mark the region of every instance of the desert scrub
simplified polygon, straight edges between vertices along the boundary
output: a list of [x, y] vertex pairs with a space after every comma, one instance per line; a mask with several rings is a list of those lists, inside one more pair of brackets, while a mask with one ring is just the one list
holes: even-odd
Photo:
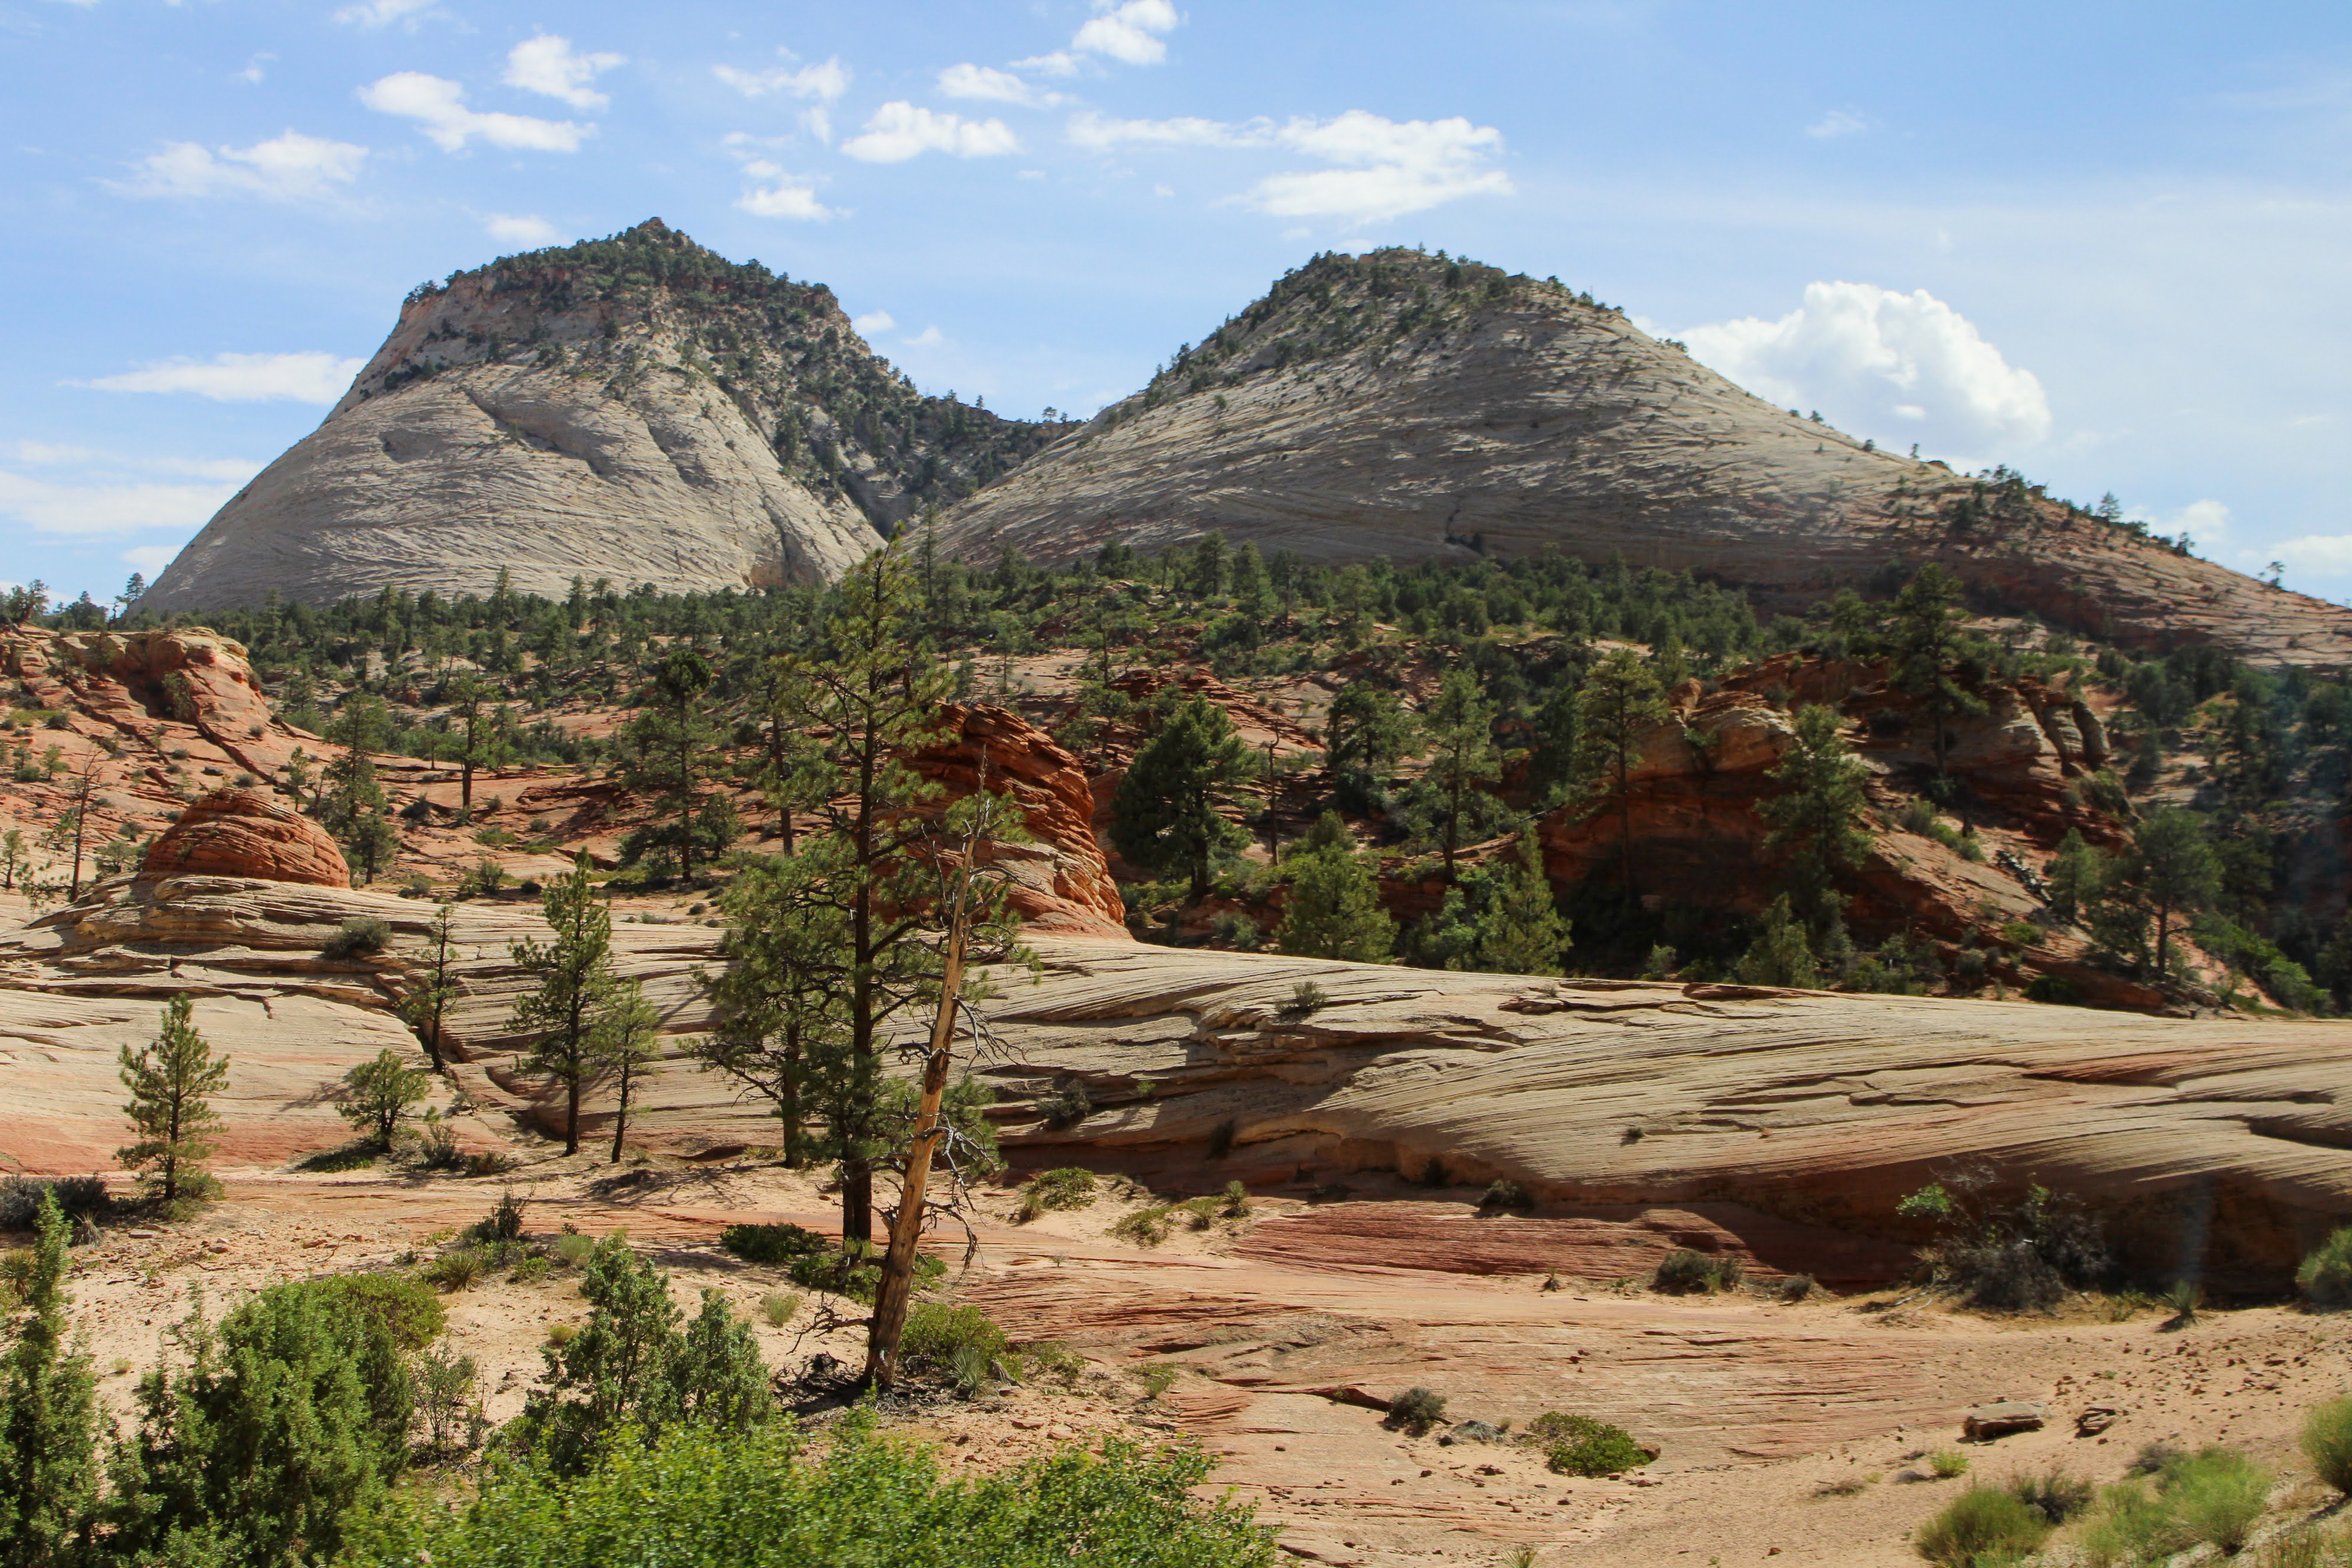
[[1048, 1561], [1078, 1568], [1274, 1568], [1273, 1533], [1255, 1525], [1248, 1510], [1192, 1496], [1212, 1465], [1196, 1447], [1148, 1450], [1112, 1439], [1095, 1453], [1071, 1446], [995, 1475], [950, 1479], [929, 1448], [880, 1436], [862, 1415], [840, 1424], [822, 1450], [813, 1452], [786, 1423], [738, 1436], [685, 1425], [648, 1445], [617, 1444], [587, 1473], [570, 1479], [545, 1463], [524, 1461], [489, 1472], [478, 1495], [454, 1508], [428, 1488], [391, 1495], [358, 1527], [347, 1561], [356, 1568], [388, 1568], [422, 1563], [572, 1568], [660, 1562], [667, 1568], [803, 1568], [804, 1564], [856, 1562], [956, 1563], [961, 1568], [1009, 1568]]
[[2269, 1472], [2238, 1451], [2216, 1447], [2169, 1468], [2160, 1481], [2161, 1494], [2192, 1542], [2210, 1542], [2227, 1555], [2241, 1552], [2263, 1513], [2272, 1479]]
[[1662, 1293], [1677, 1295], [1737, 1289], [1745, 1275], [1743, 1266], [1737, 1255], [1709, 1254], [1680, 1247], [1668, 1254], [1654, 1270], [1652, 1287]]
[[1158, 1363], [1141, 1369], [1137, 1375], [1144, 1388], [1146, 1399], [1156, 1400], [1165, 1394], [1177, 1376], [1178, 1369], [1171, 1363]]
[[[827, 1251], [793, 1257], [787, 1268], [789, 1278], [805, 1289], [824, 1291], [870, 1304], [877, 1291], [881, 1273], [879, 1250], [865, 1243], [854, 1243], [839, 1253]], [[914, 1285], [919, 1289], [935, 1282], [944, 1277], [947, 1266], [938, 1258], [918, 1252], [913, 1262]]]
[[552, 1253], [558, 1263], [568, 1269], [581, 1268], [593, 1253], [595, 1245], [592, 1238], [575, 1231], [559, 1233], [552, 1242]]
[[2065, 1524], [2089, 1509], [2096, 1494], [2094, 1486], [2054, 1462], [2039, 1473], [2021, 1473], [2011, 1478], [2007, 1486], [2011, 1494], [2054, 1527]]
[[763, 1295], [761, 1301], [761, 1313], [765, 1321], [772, 1327], [781, 1328], [794, 1316], [801, 1302], [801, 1297], [788, 1293], [770, 1292]]
[[1117, 1238], [1142, 1247], [1156, 1247], [1166, 1240], [1171, 1228], [1171, 1215], [1175, 1213], [1174, 1205], [1154, 1205], [1135, 1211], [1122, 1217], [1111, 1227], [1110, 1234]]
[[2321, 1481], [2343, 1495], [2352, 1496], [2352, 1395], [2326, 1402], [2313, 1408], [2307, 1415], [2301, 1437], [2303, 1451]]
[[1220, 1216], [1228, 1219], [1240, 1219], [1248, 1217], [1252, 1212], [1252, 1205], [1246, 1185], [1237, 1178], [1226, 1184], [1219, 1213]]
[[404, 1350], [418, 1351], [440, 1334], [446, 1323], [446, 1310], [431, 1285], [415, 1273], [383, 1272], [334, 1276], [309, 1282], [307, 1288], [318, 1293], [335, 1311], [362, 1313], [382, 1325]]
[[1971, 1466], [1968, 1457], [1953, 1449], [1942, 1449], [1931, 1453], [1926, 1457], [1930, 1474], [1937, 1479], [1952, 1479], [1966, 1474]]
[[1528, 1423], [1525, 1438], [1544, 1447], [1549, 1469], [1557, 1474], [1593, 1477], [1614, 1475], [1649, 1464], [1655, 1455], [1640, 1444], [1624, 1428], [1579, 1415], [1548, 1411]]
[[467, 1289], [479, 1280], [486, 1268], [483, 1254], [478, 1247], [467, 1245], [454, 1247], [442, 1254], [428, 1269], [427, 1278], [442, 1290], [455, 1292]]
[[2007, 1490], [1978, 1486], [1965, 1492], [1919, 1529], [1914, 1541], [1920, 1556], [1942, 1568], [1976, 1568], [1977, 1564], [2011, 1563], [2038, 1550], [2052, 1530], [2050, 1523], [2038, 1512]]
[[943, 1376], [967, 1396], [982, 1389], [1011, 1349], [1005, 1334], [975, 1306], [918, 1301], [908, 1310], [899, 1352], [907, 1365]]
[[1482, 1209], [1497, 1210], [1523, 1210], [1533, 1206], [1533, 1199], [1523, 1185], [1507, 1178], [1496, 1178], [1488, 1184], [1482, 1195], [1479, 1205]]
[[833, 1244], [823, 1236], [793, 1224], [738, 1224], [726, 1226], [719, 1235], [720, 1248], [745, 1261], [762, 1265], [788, 1265], [796, 1259], [830, 1251]]
[[1423, 1436], [1444, 1419], [1445, 1399], [1426, 1387], [1415, 1386], [1396, 1396], [1391, 1403], [1382, 1425], [1415, 1436]]
[[1026, 1184], [1023, 1192], [1021, 1213], [1024, 1221], [1045, 1211], [1082, 1209], [1093, 1205], [1100, 1193], [1094, 1173], [1082, 1167], [1062, 1167], [1042, 1173]]
[[2317, 1249], [2305, 1258], [2297, 1272], [2297, 1284], [2305, 1300], [2317, 1310], [2333, 1310], [2352, 1307], [2352, 1226], [2336, 1229]]
[[354, 917], [342, 922], [320, 948], [320, 955], [328, 960], [343, 961], [372, 955], [384, 950], [391, 942], [393, 933], [389, 923], [383, 919], [371, 917]]
[[488, 1244], [517, 1243], [523, 1236], [524, 1204], [509, 1189], [503, 1192], [489, 1214], [467, 1229], [467, 1236], [473, 1241]]

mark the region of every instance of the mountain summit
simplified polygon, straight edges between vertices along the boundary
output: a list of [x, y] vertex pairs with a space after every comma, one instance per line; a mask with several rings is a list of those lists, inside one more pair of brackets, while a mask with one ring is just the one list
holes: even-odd
[[1328, 563], [1380, 558], [1463, 561], [1544, 552], [1697, 573], [1752, 588], [1765, 605], [1795, 605], [1939, 559], [1987, 599], [2137, 647], [2214, 641], [2263, 661], [2352, 667], [2352, 611], [2264, 584], [2147, 537], [2145, 528], [2060, 503], [2005, 469], [1977, 479], [1889, 452], [1752, 395], [1584, 293], [1442, 254], [1395, 248], [1317, 257], [1197, 345], [1188, 345], [1140, 392], [1111, 406], [954, 510], [940, 542], [965, 560], [989, 562], [1009, 546], [1039, 562], [1064, 562], [1115, 539], [1149, 550], [1214, 531]]
[[387, 588], [487, 593], [505, 568], [515, 589], [560, 595], [574, 575], [683, 592], [831, 578], [921, 505], [960, 499], [1049, 440], [1053, 427], [1008, 420], [950, 398], [927, 397], [865, 345], [828, 288], [725, 259], [654, 219], [613, 237], [510, 257], [411, 292], [392, 333], [326, 420], [231, 500], [161, 576], [142, 603], [161, 612], [257, 602], [268, 591], [316, 604]]

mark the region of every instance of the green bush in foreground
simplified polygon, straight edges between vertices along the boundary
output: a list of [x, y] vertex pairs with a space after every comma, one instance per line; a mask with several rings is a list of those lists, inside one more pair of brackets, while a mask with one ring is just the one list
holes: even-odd
[[2302, 1447], [2320, 1480], [2339, 1492], [2352, 1496], [2352, 1396], [2325, 1402], [2309, 1412], [2302, 1436]]
[[402, 1497], [358, 1529], [350, 1561], [361, 1568], [415, 1568], [426, 1563], [481, 1568], [604, 1568], [607, 1564], [659, 1563], [665, 1568], [826, 1568], [835, 1564], [905, 1563], [943, 1568], [1270, 1568], [1276, 1560], [1272, 1533], [1255, 1525], [1248, 1510], [1189, 1496], [1211, 1468], [1197, 1450], [1147, 1451], [1109, 1442], [1098, 1456], [1070, 1448], [995, 1477], [948, 1481], [926, 1450], [878, 1437], [863, 1420], [844, 1424], [824, 1453], [812, 1456], [787, 1425], [735, 1436], [691, 1426], [673, 1431], [651, 1447], [620, 1443], [595, 1469], [573, 1481], [528, 1463], [494, 1469], [478, 1499], [454, 1512], [426, 1496]]
[[1944, 1568], [1979, 1568], [1979, 1564], [2010, 1563], [2039, 1548], [2053, 1528], [2041, 1514], [2007, 1490], [1979, 1486], [1964, 1493], [1919, 1529], [1914, 1542], [1921, 1557]]
[[2315, 1307], [2325, 1310], [2338, 1310], [2352, 1306], [2352, 1226], [2336, 1229], [2321, 1247], [2305, 1258], [2296, 1276], [2303, 1295]]
[[1614, 1475], [1646, 1465], [1654, 1458], [1624, 1428], [1585, 1416], [1558, 1412], [1547, 1412], [1528, 1423], [1528, 1436], [1546, 1448], [1548, 1467], [1553, 1473], [1591, 1477]]
[[1097, 1184], [1093, 1173], [1084, 1167], [1063, 1167], [1044, 1172], [1032, 1180], [1027, 1188], [1027, 1201], [1041, 1210], [1077, 1209], [1092, 1205], [1097, 1196]]

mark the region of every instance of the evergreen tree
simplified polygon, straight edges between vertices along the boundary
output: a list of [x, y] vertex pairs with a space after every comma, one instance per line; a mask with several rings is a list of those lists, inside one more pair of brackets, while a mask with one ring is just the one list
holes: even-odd
[[1445, 677], [1439, 692], [1422, 717], [1431, 747], [1425, 777], [1438, 794], [1441, 845], [1446, 880], [1454, 880], [1463, 823], [1473, 795], [1500, 776], [1500, 759], [1491, 736], [1496, 709], [1481, 695], [1476, 677], [1468, 669], [1455, 668]]
[[511, 958], [525, 973], [537, 977], [537, 986], [515, 1004], [510, 1026], [533, 1036], [525, 1066], [562, 1084], [565, 1091], [565, 1154], [578, 1152], [581, 1100], [586, 1089], [604, 1075], [611, 1065], [602, 1053], [602, 1029], [614, 994], [610, 911], [596, 897], [585, 852], [581, 853], [571, 874], [548, 885], [541, 897], [542, 915], [554, 936], [546, 944], [526, 937], [510, 945]]
[[1556, 898], [1543, 868], [1536, 833], [1531, 829], [1522, 833], [1515, 853], [1490, 881], [1486, 906], [1479, 921], [1479, 954], [1482, 968], [1491, 972], [1552, 976], [1563, 972], [1563, 956], [1570, 937], [1570, 922], [1559, 912]]
[[1611, 648], [1591, 668], [1577, 696], [1576, 774], [1590, 810], [1613, 797], [1620, 814], [1620, 878], [1629, 888], [1633, 881], [1631, 771], [1645, 730], [1671, 716], [1654, 674], [1633, 649], [1622, 647]]
[[911, 764], [912, 756], [947, 738], [940, 712], [954, 676], [925, 644], [904, 552], [894, 546], [869, 556], [838, 584], [815, 647], [789, 661], [785, 704], [798, 726], [822, 739], [835, 786], [814, 804], [825, 833], [801, 853], [814, 857], [795, 894], [837, 912], [845, 929], [845, 944], [817, 971], [841, 994], [846, 1016], [846, 1062], [833, 1115], [842, 1171], [843, 1237], [845, 1243], [871, 1243], [875, 1107], [880, 1083], [879, 1062], [890, 1020], [922, 996], [938, 973], [939, 959], [924, 938], [928, 904], [937, 887], [925, 856], [929, 828], [923, 812], [941, 793]]
[[193, 1021], [193, 997], [184, 993], [173, 997], [166, 1006], [158, 1040], [134, 1054], [127, 1044], [121, 1049], [120, 1074], [132, 1099], [123, 1108], [139, 1137], [117, 1153], [123, 1165], [141, 1172], [142, 1184], [167, 1206], [213, 1196], [219, 1187], [203, 1165], [215, 1148], [210, 1135], [220, 1121], [208, 1100], [226, 1085], [229, 1058], [215, 1057]]
[[89, 1548], [98, 1488], [96, 1390], [89, 1357], [68, 1352], [67, 1291], [68, 1225], [52, 1191], [44, 1192], [37, 1215], [37, 1238], [21, 1283], [25, 1315], [0, 1370], [0, 1568], [62, 1568], [83, 1560]]
[[1224, 710], [1196, 696], [1178, 709], [1159, 733], [1138, 755], [1113, 795], [1111, 836], [1115, 848], [1128, 860], [1152, 872], [1184, 871], [1190, 876], [1190, 897], [1196, 901], [1206, 895], [1214, 861], [1244, 839], [1243, 829], [1223, 818], [1217, 806], [1223, 791], [1242, 777], [1249, 763], [1248, 747], [1235, 735]]
[[1954, 716], [1983, 712], [1985, 704], [1957, 679], [1966, 642], [1960, 628], [1966, 614], [1958, 605], [1959, 583], [1939, 564], [1931, 562], [1920, 569], [1892, 602], [1886, 641], [1892, 658], [1892, 685], [1921, 700], [1932, 728], [1932, 746], [1937, 775], [1946, 775], [1949, 721]]
[[1528, 784], [1544, 809], [1564, 801], [1576, 780], [1579, 689], [1575, 682], [1563, 678], [1546, 689], [1533, 714], [1534, 740], [1528, 761]]
[[1334, 780], [1354, 784], [1358, 793], [1369, 798], [1386, 773], [1412, 745], [1417, 725], [1391, 690], [1368, 681], [1357, 680], [1345, 685], [1333, 699], [1327, 721], [1325, 743], [1327, 765]]
[[593, 1054], [605, 1068], [616, 1089], [616, 1105], [611, 1158], [614, 1164], [622, 1161], [631, 1101], [635, 1087], [657, 1055], [659, 1014], [645, 997], [641, 983], [629, 978], [613, 984], [597, 1021]]
[[2105, 892], [2108, 871], [2107, 858], [2083, 839], [2078, 830], [2069, 828], [2050, 865], [2047, 881], [2050, 891], [2047, 905], [2052, 917], [2064, 923], [2076, 924], [2086, 919]]
[[1275, 933], [1276, 945], [1285, 954], [1378, 963], [1388, 961], [1394, 943], [1394, 921], [1380, 906], [1373, 865], [1358, 852], [1344, 824], [1336, 813], [1326, 812], [1293, 855], [1285, 871], [1288, 887], [1283, 915]]
[[427, 1075], [408, 1067], [399, 1053], [388, 1048], [346, 1073], [344, 1097], [336, 1109], [356, 1131], [379, 1149], [391, 1150], [401, 1121], [410, 1107], [425, 1098]]
[[398, 1005], [401, 1016], [417, 1033], [436, 1075], [446, 1072], [444, 1052], [446, 1015], [459, 993], [451, 974], [454, 905], [446, 899], [438, 903], [430, 931], [430, 957]]
[[1793, 743], [1768, 777], [1780, 791], [1759, 804], [1759, 814], [1769, 827], [1765, 847], [1791, 851], [1789, 876], [1796, 906], [1816, 932], [1825, 932], [1842, 913], [1835, 885], [1839, 873], [1861, 863], [1872, 848], [1872, 837], [1861, 826], [1866, 803], [1862, 769], [1844, 740], [1838, 712], [1823, 705], [1807, 705], [1797, 713]]
[[398, 839], [389, 819], [388, 804], [378, 780], [373, 755], [391, 746], [394, 728], [383, 700], [365, 691], [349, 695], [326, 730], [326, 737], [345, 748], [325, 768], [324, 788], [315, 805], [329, 832], [343, 844], [346, 859], [363, 884], [370, 881], [397, 854]]
[[1811, 988], [1821, 984], [1820, 970], [1801, 922], [1796, 918], [1788, 895], [1778, 896], [1762, 916], [1758, 936], [1734, 966], [1734, 976], [1742, 984], [1767, 986]]
[[2152, 813], [2140, 824], [2132, 849], [2127, 852], [2115, 879], [2154, 921], [2154, 968], [2159, 980], [2168, 973], [2168, 943], [2173, 920], [2210, 907], [2221, 889], [2221, 867], [2200, 816], [2186, 809], [2166, 808]]
[[[836, 860], [833, 853], [806, 846], [800, 853], [755, 860], [736, 876], [720, 900], [728, 920], [724, 968], [702, 982], [714, 1005], [713, 1027], [687, 1047], [698, 1061], [772, 1104], [779, 1122], [785, 1167], [799, 1169], [809, 1158], [804, 1122], [840, 1103], [847, 1049], [847, 993], [835, 983], [851, 942], [847, 911], [823, 894]], [[854, 1116], [828, 1120], [831, 1149], [858, 1131]]]
[[1231, 591], [1236, 612], [1245, 616], [1261, 620], [1272, 615], [1275, 608], [1275, 599], [1264, 560], [1255, 543], [1252, 542], [1244, 543], [1234, 556], [1231, 573]]
[[632, 835], [624, 853], [634, 855], [651, 846], [675, 857], [682, 877], [692, 878], [698, 847], [718, 853], [730, 841], [731, 804], [722, 811], [715, 795], [706, 802], [700, 786], [719, 771], [719, 731], [707, 712], [704, 699], [714, 675], [706, 658], [691, 649], [677, 648], [665, 657], [653, 680], [640, 695], [641, 709], [624, 731], [623, 777], [632, 789], [650, 795], [659, 825]]

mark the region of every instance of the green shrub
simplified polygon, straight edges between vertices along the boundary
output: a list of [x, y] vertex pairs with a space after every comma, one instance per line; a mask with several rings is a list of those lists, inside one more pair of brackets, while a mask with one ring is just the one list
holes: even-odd
[[1122, 1217], [1109, 1229], [1112, 1237], [1143, 1247], [1155, 1247], [1167, 1240], [1175, 1209], [1173, 1205], [1155, 1205], [1135, 1211]]
[[480, 1248], [468, 1245], [453, 1247], [442, 1254], [428, 1269], [427, 1278], [444, 1291], [459, 1291], [467, 1289], [479, 1280], [486, 1270], [486, 1261]]
[[1677, 1248], [1663, 1258], [1653, 1273], [1652, 1287], [1662, 1293], [1679, 1295], [1737, 1289], [1744, 1276], [1744, 1266], [1737, 1255], [1703, 1253], [1690, 1248]]
[[446, 1310], [437, 1294], [426, 1281], [415, 1274], [383, 1272], [335, 1276], [310, 1282], [307, 1287], [318, 1292], [334, 1310], [364, 1312], [383, 1325], [404, 1350], [419, 1351], [439, 1335], [446, 1324]]
[[520, 1240], [523, 1235], [524, 1205], [510, 1190], [504, 1191], [490, 1214], [469, 1228], [467, 1235], [471, 1239], [485, 1243], [506, 1243]]
[[916, 1302], [909, 1308], [900, 1344], [900, 1355], [908, 1365], [944, 1375], [967, 1394], [975, 1392], [990, 1378], [992, 1366], [999, 1365], [1011, 1348], [1005, 1334], [976, 1307], [969, 1305], [951, 1306], [936, 1302]]
[[2297, 1282], [2304, 1297], [2315, 1308], [2331, 1310], [2352, 1307], [2352, 1226], [2336, 1229], [2321, 1247], [2305, 1258], [2297, 1272]]
[[1486, 1209], [1515, 1210], [1525, 1209], [1533, 1206], [1533, 1199], [1523, 1185], [1507, 1178], [1497, 1178], [1489, 1184], [1482, 1195], [1480, 1206]]
[[1980, 1487], [1966, 1491], [1919, 1529], [1914, 1542], [1921, 1557], [1944, 1568], [1968, 1568], [2010, 1563], [2038, 1550], [2053, 1528], [2039, 1513], [2006, 1490]]
[[719, 1240], [723, 1250], [746, 1261], [764, 1265], [788, 1265], [794, 1259], [831, 1251], [834, 1243], [823, 1236], [793, 1224], [735, 1224], [723, 1228]]
[[1786, 1277], [1778, 1283], [1773, 1292], [1782, 1302], [1794, 1303], [1808, 1300], [1821, 1288], [1811, 1275], [1798, 1274]]
[[2096, 1494], [2092, 1483], [2067, 1471], [2062, 1465], [2053, 1463], [2038, 1474], [2021, 1474], [2012, 1478], [2009, 1484], [2010, 1492], [2053, 1526], [2063, 1525], [2089, 1509]]
[[1941, 1449], [1927, 1455], [1927, 1463], [1931, 1474], [1937, 1479], [1952, 1479], [1966, 1474], [1971, 1466], [1967, 1456], [1953, 1449]]
[[1029, 1183], [1025, 1190], [1026, 1201], [1040, 1210], [1066, 1210], [1089, 1207], [1097, 1199], [1099, 1191], [1097, 1179], [1091, 1171], [1082, 1167], [1062, 1167], [1042, 1173]]
[[[855, 1243], [843, 1251], [803, 1255], [793, 1258], [788, 1266], [789, 1279], [804, 1289], [824, 1291], [870, 1304], [877, 1292], [881, 1275], [880, 1253], [866, 1244]], [[919, 1288], [945, 1277], [946, 1265], [939, 1258], [918, 1252], [913, 1264], [914, 1283]]]
[[821, 1455], [811, 1455], [789, 1426], [738, 1435], [688, 1427], [670, 1432], [652, 1446], [619, 1445], [592, 1471], [573, 1480], [541, 1463], [492, 1471], [477, 1497], [456, 1510], [425, 1488], [390, 1500], [369, 1517], [348, 1560], [357, 1568], [405, 1568], [423, 1561], [485, 1568], [604, 1568], [605, 1564], [660, 1563], [666, 1568], [803, 1568], [819, 1563], [925, 1563], [963, 1568], [1024, 1568], [1048, 1563], [1076, 1568], [1274, 1568], [1272, 1532], [1255, 1526], [1248, 1510], [1192, 1495], [1212, 1467], [1195, 1447], [1150, 1452], [1114, 1439], [1097, 1454], [1069, 1447], [992, 1476], [948, 1479], [929, 1449], [880, 1437], [861, 1416], [839, 1425]]
[[561, 1265], [567, 1268], [580, 1268], [593, 1252], [594, 1241], [587, 1236], [572, 1231], [559, 1233], [552, 1243], [554, 1257]]
[[2210, 1542], [2230, 1555], [2241, 1551], [2263, 1514], [2272, 1477], [2241, 1452], [2210, 1447], [2195, 1457], [2168, 1469], [2160, 1482], [2163, 1498], [2192, 1540]]
[[1391, 1403], [1383, 1425], [1416, 1436], [1423, 1436], [1444, 1420], [1446, 1400], [1426, 1387], [1415, 1386], [1396, 1396]]
[[343, 921], [320, 947], [320, 955], [330, 960], [343, 961], [374, 954], [383, 951], [391, 943], [393, 933], [389, 923], [383, 919], [372, 917], [353, 917]]
[[761, 1303], [761, 1315], [772, 1327], [782, 1328], [796, 1312], [801, 1300], [798, 1296], [779, 1292], [771, 1292], [762, 1296]]
[[1236, 1219], [1248, 1217], [1252, 1212], [1252, 1205], [1245, 1184], [1236, 1178], [1227, 1184], [1218, 1213], [1221, 1217]]
[[109, 1213], [113, 1203], [102, 1177], [96, 1175], [56, 1177], [10, 1176], [0, 1182], [0, 1230], [33, 1230], [44, 1195], [54, 1194], [63, 1215], [69, 1220], [85, 1215], [101, 1216]]
[[2309, 1412], [2302, 1435], [2302, 1447], [2320, 1480], [2339, 1492], [2352, 1496], [2352, 1396], [2325, 1402]]
[[2137, 1479], [2107, 1487], [2101, 1495], [2100, 1512], [2081, 1535], [2080, 1544], [2089, 1568], [2137, 1568], [2144, 1563], [2160, 1562], [2190, 1543], [2188, 1534], [2171, 1509]]
[[1591, 1477], [1615, 1475], [1648, 1464], [1654, 1456], [1622, 1427], [1580, 1415], [1559, 1412], [1545, 1412], [1528, 1424], [1526, 1436], [1545, 1448], [1549, 1468], [1554, 1473]]

